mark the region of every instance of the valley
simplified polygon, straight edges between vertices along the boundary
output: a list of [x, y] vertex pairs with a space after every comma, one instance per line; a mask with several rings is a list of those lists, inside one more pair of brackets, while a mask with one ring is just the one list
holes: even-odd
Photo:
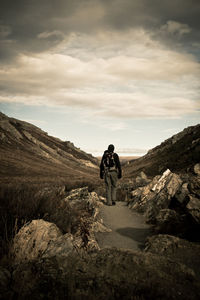
[[188, 299], [188, 293], [193, 300], [200, 298], [200, 239], [199, 235], [200, 225], [200, 125], [191, 126], [160, 144], [141, 157], [120, 157], [123, 177], [118, 181], [117, 202], [115, 206], [106, 206], [104, 181], [99, 178], [99, 169], [100, 157], [96, 158], [78, 148], [70, 141], [62, 141], [55, 137], [50, 136], [39, 128], [29, 123], [12, 118], [0, 113], [0, 228], [0, 299], [93, 299]]

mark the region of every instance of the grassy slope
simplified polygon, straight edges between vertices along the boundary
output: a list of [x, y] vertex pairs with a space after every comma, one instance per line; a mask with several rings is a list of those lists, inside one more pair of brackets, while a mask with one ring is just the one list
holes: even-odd
[[173, 172], [186, 172], [188, 169], [193, 167], [195, 163], [199, 163], [200, 143], [200, 125], [196, 125], [187, 128], [183, 131], [169, 139], [165, 141], [158, 146], [149, 151], [146, 155], [126, 165], [125, 172], [126, 177], [132, 177], [136, 176], [139, 172], [143, 171], [150, 176], [154, 176], [160, 174], [168, 168]]
[[[13, 182], [49, 182], [62, 181], [60, 182], [79, 180], [93, 180], [98, 178], [98, 164], [95, 158], [77, 148], [71, 142], [64, 142], [56, 138], [50, 136], [46, 133], [32, 124], [7, 117], [1, 113], [0, 118], [0, 137], [1, 141], [0, 148], [0, 159], [1, 163], [0, 174], [0, 183]], [[88, 168], [87, 164], [93, 166]]]

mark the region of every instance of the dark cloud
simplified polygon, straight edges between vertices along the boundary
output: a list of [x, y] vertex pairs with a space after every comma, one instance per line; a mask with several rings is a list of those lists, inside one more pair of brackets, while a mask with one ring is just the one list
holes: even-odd
[[[91, 33], [96, 30], [105, 30], [105, 29], [121, 31], [135, 27], [142, 27], [152, 31], [156, 30], [156, 36], [168, 40], [175, 40], [177, 37], [172, 36], [160, 35], [158, 29], [170, 20], [185, 24], [192, 28], [192, 33], [181, 37], [178, 41], [187, 41], [191, 43], [196, 40], [199, 33], [200, 27], [199, 17], [200, 13], [200, 2], [197, 0], [175, 0], [171, 1], [165, 0], [164, 1], [156, 0], [151, 1], [147, 0], [78, 0], [74, 1], [66, 0], [20, 0], [16, 1], [10, 0], [3, 0], [1, 3], [0, 29], [1, 47], [1, 60], [7, 60], [22, 52], [41, 52], [50, 49], [61, 42], [63, 38], [71, 32], [84, 32]], [[42, 39], [37, 37], [43, 33], [51, 33], [49, 32], [61, 31], [60, 35], [49, 35]], [[10, 50], [10, 43], [12, 43], [12, 47]]]

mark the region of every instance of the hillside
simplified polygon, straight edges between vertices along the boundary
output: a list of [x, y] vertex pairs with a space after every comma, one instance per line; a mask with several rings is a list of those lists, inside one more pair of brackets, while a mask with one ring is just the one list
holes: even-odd
[[189, 171], [193, 167], [195, 163], [199, 162], [200, 144], [200, 124], [195, 126], [191, 126], [185, 129], [181, 132], [177, 134], [166, 140], [158, 146], [152, 149], [145, 155], [137, 160], [131, 161], [125, 167], [124, 172], [126, 177], [134, 177], [143, 170], [148, 176], [154, 176], [158, 174], [162, 174], [165, 170], [169, 168], [173, 172], [183, 173]]
[[72, 142], [66, 141], [64, 142], [57, 138], [50, 136], [39, 128], [29, 123], [12, 118], [0, 113], [0, 158], [1, 162], [0, 177], [1, 182], [21, 181], [28, 182], [44, 182], [59, 181], [88, 179], [92, 177], [97, 177], [98, 171], [97, 159], [74, 146]]

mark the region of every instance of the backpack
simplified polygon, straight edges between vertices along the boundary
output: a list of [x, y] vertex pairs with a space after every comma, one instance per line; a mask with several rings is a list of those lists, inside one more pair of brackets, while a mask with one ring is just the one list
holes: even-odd
[[106, 151], [104, 155], [104, 159], [103, 161], [105, 169], [116, 169], [116, 164], [114, 158], [114, 154], [115, 153], [111, 152]]

